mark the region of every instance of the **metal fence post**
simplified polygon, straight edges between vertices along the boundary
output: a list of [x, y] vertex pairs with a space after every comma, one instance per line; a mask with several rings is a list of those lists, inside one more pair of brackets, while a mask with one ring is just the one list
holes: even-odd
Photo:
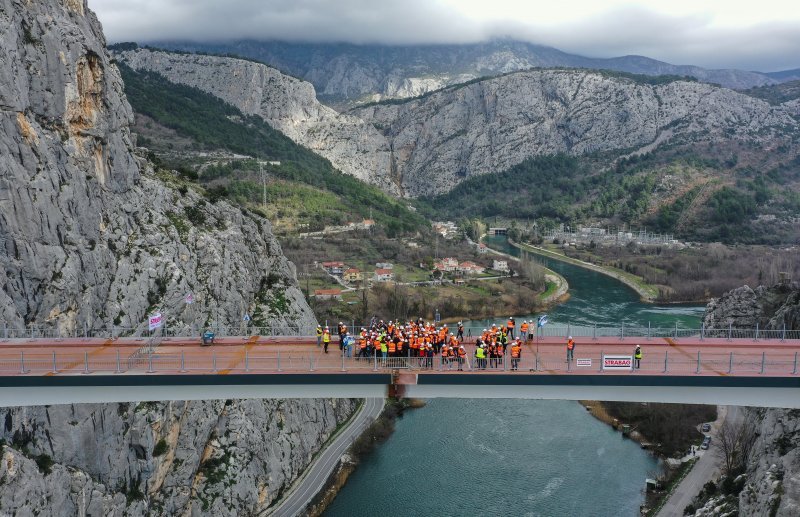
[[621, 325], [621, 340], [624, 340], [624, 322], [622, 322]]
[[648, 327], [647, 340], [650, 341], [651, 337], [651, 323], [652, 322], [648, 321]]
[[282, 370], [281, 363], [280, 350], [278, 350], [277, 355], [277, 363], [278, 371], [281, 372]]
[[117, 348], [116, 353], [116, 368], [115, 373], [121, 373], [120, 353], [119, 348]]
[[344, 350], [342, 350], [341, 355], [341, 371], [344, 372], [346, 371], [345, 364], [345, 355]]
[[599, 371], [600, 372], [602, 373], [603, 371], [604, 357], [604, 352], [605, 351], [601, 350], [600, 358]]
[[765, 351], [762, 351], [762, 356], [761, 369], [760, 374], [762, 374], [764, 373], [765, 365]]
[[[567, 336], [571, 335], [571, 324], [572, 323], [568, 322], [567, 331]], [[544, 332], [544, 329], [543, 330]]]
[[728, 373], [730, 374], [732, 373], [733, 363], [733, 352], [730, 352], [729, 364], [729, 368]]
[[313, 358], [312, 354], [310, 352], [309, 355], [310, 371], [312, 372], [314, 371]]
[[152, 351], [149, 351], [148, 354], [148, 369], [146, 373], [154, 373], [152, 359]]
[[52, 367], [53, 365], [52, 372], [53, 374], [57, 374], [57, 364], [56, 353], [54, 350], [52, 353]]
[[21, 351], [21, 366], [20, 373], [23, 374], [27, 373], [26, 369], [25, 368], [24, 351]]
[[84, 354], [84, 369], [83, 374], [88, 374], [90, 373], [89, 369], [88, 358], [88, 351], [85, 351]]
[[667, 373], [668, 371], [668, 350], [665, 350], [664, 367], [664, 373]]
[[8, 339], [8, 330], [7, 323], [5, 322], [3, 323], [4, 331], [4, 339]]
[[697, 362], [696, 373], [699, 374], [700, 370], [700, 359], [701, 353], [699, 350], [697, 353]]
[[88, 331], [87, 324], [84, 320], [84, 338], [87, 338], [88, 336]]
[[701, 341], [704, 340], [705, 326], [704, 321], [701, 326], [701, 338], [700, 336]]
[[728, 336], [727, 340], [729, 341], [731, 340], [732, 330], [732, 323], [729, 323], [729, 329]]
[[378, 371], [377, 360], [377, 351], [374, 351], [373, 355], [374, 359], [374, 367], [373, 371]]
[[592, 339], [595, 340], [597, 339], [596, 330], [597, 330], [597, 326], [596, 321], [593, 326], [593, 335]]
[[213, 373], [217, 373], [217, 367], [216, 354], [214, 350], [212, 353], [212, 368]]
[[798, 352], [795, 352], [794, 359], [794, 365], [792, 373], [793, 375], [797, 374], [797, 366], [798, 356]]
[[781, 342], [783, 342], [785, 341], [786, 329], [786, 324], [784, 322], [783, 326], [783, 330], [782, 333]]
[[[245, 349], [245, 372], [249, 372], [249, 350], [247, 349]], [[279, 359], [278, 361], [278, 366], [279, 364]], [[280, 367], [279, 370], [280, 372]]]
[[675, 324], [674, 335], [674, 339], [677, 339], [678, 335], [678, 324], [676, 320]]
[[756, 325], [755, 336], [754, 341], [758, 341], [759, 331], [759, 326], [758, 321]]
[[185, 367], [185, 351], [183, 350], [181, 350], [181, 365], [180, 372], [182, 372], [182, 373], [187, 371]]

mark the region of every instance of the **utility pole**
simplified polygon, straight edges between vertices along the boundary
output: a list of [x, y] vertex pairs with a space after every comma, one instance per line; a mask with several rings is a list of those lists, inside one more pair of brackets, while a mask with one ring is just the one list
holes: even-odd
[[266, 212], [267, 199], [266, 188], [266, 175], [263, 168], [263, 163], [259, 158], [259, 165], [260, 177], [262, 184], [262, 206]]

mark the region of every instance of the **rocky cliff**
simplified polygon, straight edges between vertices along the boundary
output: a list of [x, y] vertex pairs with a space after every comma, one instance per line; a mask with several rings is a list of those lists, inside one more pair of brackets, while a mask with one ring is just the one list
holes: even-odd
[[270, 506], [298, 476], [334, 430], [357, 409], [356, 401], [344, 400], [260, 400], [56, 406], [0, 409], [0, 438], [3, 444], [0, 461], [0, 513], [7, 515], [71, 516], [78, 515], [120, 515], [133, 516], [158, 515], [206, 515], [223, 516], [254, 515]]
[[[743, 476], [740, 480], [743, 488], [738, 496], [738, 515], [793, 516], [800, 514], [800, 428], [800, 411], [789, 409], [768, 409], [756, 411], [756, 439]], [[769, 287], [762, 286], [752, 289], [746, 286], [736, 289], [713, 301], [708, 305], [704, 320], [707, 329], [727, 329], [729, 324], [736, 328], [753, 328], [757, 322], [762, 329], [782, 330], [785, 323], [787, 330], [800, 330], [800, 282]], [[730, 509], [724, 498], [713, 498], [697, 512], [697, 516], [730, 515]]]
[[[242, 312], [259, 313], [263, 325], [313, 325], [314, 317], [298, 289], [292, 265], [285, 259], [267, 221], [221, 202], [212, 205], [191, 189], [171, 187], [153, 174], [150, 165], [135, 155], [128, 128], [133, 116], [117, 69], [106, 51], [100, 24], [82, 0], [40, 1], [0, 0], [0, 23], [9, 28], [0, 37], [0, 193], [0, 319], [12, 326], [49, 324], [67, 332], [86, 325], [91, 328], [140, 325], [149, 309], [160, 308], [171, 324], [202, 324], [213, 319], [221, 323], [240, 322]], [[187, 292], [193, 292], [198, 303], [190, 312], [182, 299]]]
[[[242, 311], [249, 311], [262, 325], [311, 327], [316, 321], [297, 286], [293, 266], [286, 260], [265, 219], [221, 202], [213, 203], [165, 172], [155, 173], [145, 159], [137, 156], [128, 129], [132, 116], [117, 69], [106, 51], [100, 25], [83, 0], [0, 0], [0, 131], [0, 321], [11, 326], [54, 326], [67, 333], [77, 328], [140, 327], [148, 311], [159, 307], [172, 325], [240, 322]], [[248, 515], [266, 508], [299, 475], [332, 432], [356, 410], [355, 400], [253, 400], [0, 408], [0, 514], [60, 516], [87, 515]], [[186, 292], [195, 292], [195, 305], [189, 310], [182, 300]]]
[[391, 177], [390, 154], [385, 137], [372, 126], [351, 115], [341, 114], [318, 102], [314, 88], [310, 83], [283, 74], [271, 67], [255, 62], [225, 57], [172, 53], [142, 49], [117, 53], [117, 57], [135, 70], [146, 70], [161, 74], [170, 81], [194, 87], [221, 98], [246, 114], [260, 116], [272, 126], [293, 140], [326, 158], [337, 168], [343, 172], [379, 186], [389, 193], [398, 194], [399, 189]]
[[[532, 156], [559, 153], [580, 155], [594, 152], [649, 148], [672, 143], [733, 139], [761, 146], [774, 137], [797, 131], [798, 123], [787, 107], [774, 105], [724, 88], [692, 81], [641, 81], [609, 73], [572, 70], [538, 70], [522, 72], [446, 88], [416, 99], [365, 106], [340, 115], [316, 102], [313, 86], [263, 65], [239, 59], [138, 49], [121, 52], [117, 55], [133, 68], [154, 71], [175, 82], [194, 86], [222, 98], [247, 113], [259, 115], [287, 135], [330, 159], [339, 169], [382, 187], [387, 192], [411, 197], [446, 192], [468, 176], [502, 171]], [[416, 91], [426, 90], [419, 82]]]
[[410, 197], [445, 192], [468, 176], [501, 171], [531, 156], [559, 153], [579, 155], [600, 151], [636, 149], [655, 143], [659, 145], [672, 142], [735, 139], [762, 145], [772, 136], [797, 131], [798, 123], [785, 109], [724, 88], [698, 82], [680, 81], [652, 84], [606, 73], [569, 70], [536, 70], [517, 73], [444, 89], [418, 99], [355, 108], [351, 113], [381, 129], [388, 139], [395, 167], [405, 191]]
[[707, 69], [695, 66], [675, 65], [642, 56], [631, 55], [607, 59], [590, 58], [561, 51], [555, 48], [507, 39], [497, 39], [481, 43], [465, 44], [401, 45], [373, 45], [310, 43], [294, 43], [274, 41], [240, 41], [217, 43], [165, 43], [169, 48], [225, 54], [230, 53], [260, 60], [311, 82], [323, 98], [336, 102], [410, 97], [467, 80], [538, 67], [567, 67], [614, 70], [649, 75], [664, 75], [693, 76], [700, 80], [733, 88], [746, 88], [787, 80], [782, 76], [732, 69]]

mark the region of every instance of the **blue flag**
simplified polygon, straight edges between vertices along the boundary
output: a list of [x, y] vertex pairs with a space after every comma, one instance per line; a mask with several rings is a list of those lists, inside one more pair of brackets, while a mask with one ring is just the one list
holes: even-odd
[[538, 317], [537, 322], [537, 327], [543, 327], [548, 321], [547, 315], [545, 314], [543, 315]]

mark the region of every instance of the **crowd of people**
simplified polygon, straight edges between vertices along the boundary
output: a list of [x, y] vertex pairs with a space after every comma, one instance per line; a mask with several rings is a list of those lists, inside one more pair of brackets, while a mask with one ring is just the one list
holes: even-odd
[[[464, 325], [460, 322], [452, 328], [446, 324], [438, 325], [420, 319], [403, 322], [390, 320], [386, 322], [373, 320], [369, 326], [362, 327], [356, 335], [352, 335], [346, 325], [340, 321], [336, 329], [340, 353], [347, 357], [354, 357], [360, 360], [399, 358], [416, 358], [420, 368], [434, 368], [434, 357], [439, 356], [442, 368], [462, 370], [467, 362], [467, 351], [465, 347]], [[513, 318], [509, 318], [507, 324], [483, 329], [480, 335], [475, 338], [474, 369], [504, 368], [504, 359], [508, 354], [511, 364], [511, 370], [517, 370], [522, 353], [522, 338], [513, 336], [516, 326]], [[330, 327], [317, 326], [317, 343], [327, 354], [332, 338]], [[526, 321], [521, 327], [522, 334], [527, 339], [531, 339]]]

